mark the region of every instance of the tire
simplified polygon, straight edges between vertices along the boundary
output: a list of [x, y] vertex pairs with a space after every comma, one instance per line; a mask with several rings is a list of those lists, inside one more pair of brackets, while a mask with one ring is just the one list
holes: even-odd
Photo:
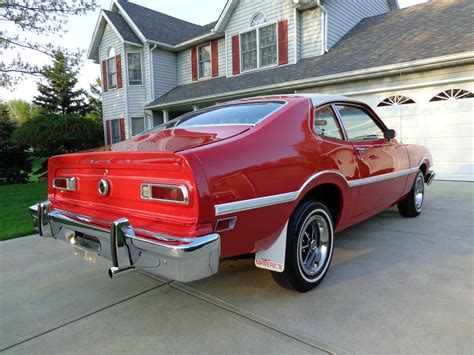
[[289, 289], [301, 292], [306, 292], [316, 287], [324, 278], [328, 270], [332, 258], [334, 246], [334, 226], [331, 214], [325, 205], [319, 202], [310, 200], [304, 200], [297, 208], [292, 215], [288, 225], [285, 264], [285, 268], [283, 272], [272, 272], [273, 277], [278, 284]]
[[407, 217], [411, 218], [416, 217], [421, 214], [424, 204], [424, 176], [422, 171], [418, 171], [414, 182], [412, 188], [409, 193], [404, 200], [398, 203], [398, 211], [403, 217]]

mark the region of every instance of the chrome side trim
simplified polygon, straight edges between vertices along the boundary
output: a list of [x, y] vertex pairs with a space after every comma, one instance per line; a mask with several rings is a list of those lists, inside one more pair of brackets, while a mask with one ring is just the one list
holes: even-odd
[[245, 200], [221, 204], [215, 206], [215, 212], [216, 216], [219, 216], [231, 213], [235, 213], [248, 210], [295, 201], [308, 185], [310, 182], [324, 174], [333, 174], [338, 175], [344, 179], [346, 183], [350, 188], [383, 181], [403, 176], [408, 175], [419, 170], [419, 167], [415, 167], [395, 172], [380, 175], [361, 179], [347, 180], [340, 172], [334, 171], [325, 171], [319, 172], [311, 176], [297, 191]]
[[375, 183], [395, 178], [411, 174], [412, 173], [418, 171], [419, 167], [414, 167], [416, 168], [412, 168], [398, 171], [390, 173], [383, 174], [371, 177], [352, 180], [348, 182], [349, 187], [356, 187], [373, 183]]

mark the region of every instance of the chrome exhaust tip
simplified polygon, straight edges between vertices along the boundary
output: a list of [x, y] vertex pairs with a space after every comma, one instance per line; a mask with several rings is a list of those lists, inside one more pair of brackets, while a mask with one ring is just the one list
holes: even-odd
[[110, 278], [112, 278], [116, 275], [125, 271], [127, 271], [135, 268], [132, 266], [124, 268], [114, 267], [110, 267], [108, 271], [108, 274]]

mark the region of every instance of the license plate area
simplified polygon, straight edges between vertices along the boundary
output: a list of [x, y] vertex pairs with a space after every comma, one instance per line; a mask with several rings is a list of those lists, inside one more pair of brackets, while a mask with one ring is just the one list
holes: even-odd
[[76, 232], [73, 240], [69, 239], [73, 248], [74, 255], [80, 258], [89, 262], [95, 263], [96, 261], [97, 255], [99, 255], [101, 250], [101, 246], [99, 240], [95, 237], [91, 236], [78, 232]]

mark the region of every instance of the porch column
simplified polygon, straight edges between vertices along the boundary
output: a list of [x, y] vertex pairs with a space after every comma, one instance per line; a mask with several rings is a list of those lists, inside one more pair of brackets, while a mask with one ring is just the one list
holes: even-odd
[[163, 115], [163, 122], [168, 122], [168, 111], [167, 109], [163, 109], [162, 111]]

